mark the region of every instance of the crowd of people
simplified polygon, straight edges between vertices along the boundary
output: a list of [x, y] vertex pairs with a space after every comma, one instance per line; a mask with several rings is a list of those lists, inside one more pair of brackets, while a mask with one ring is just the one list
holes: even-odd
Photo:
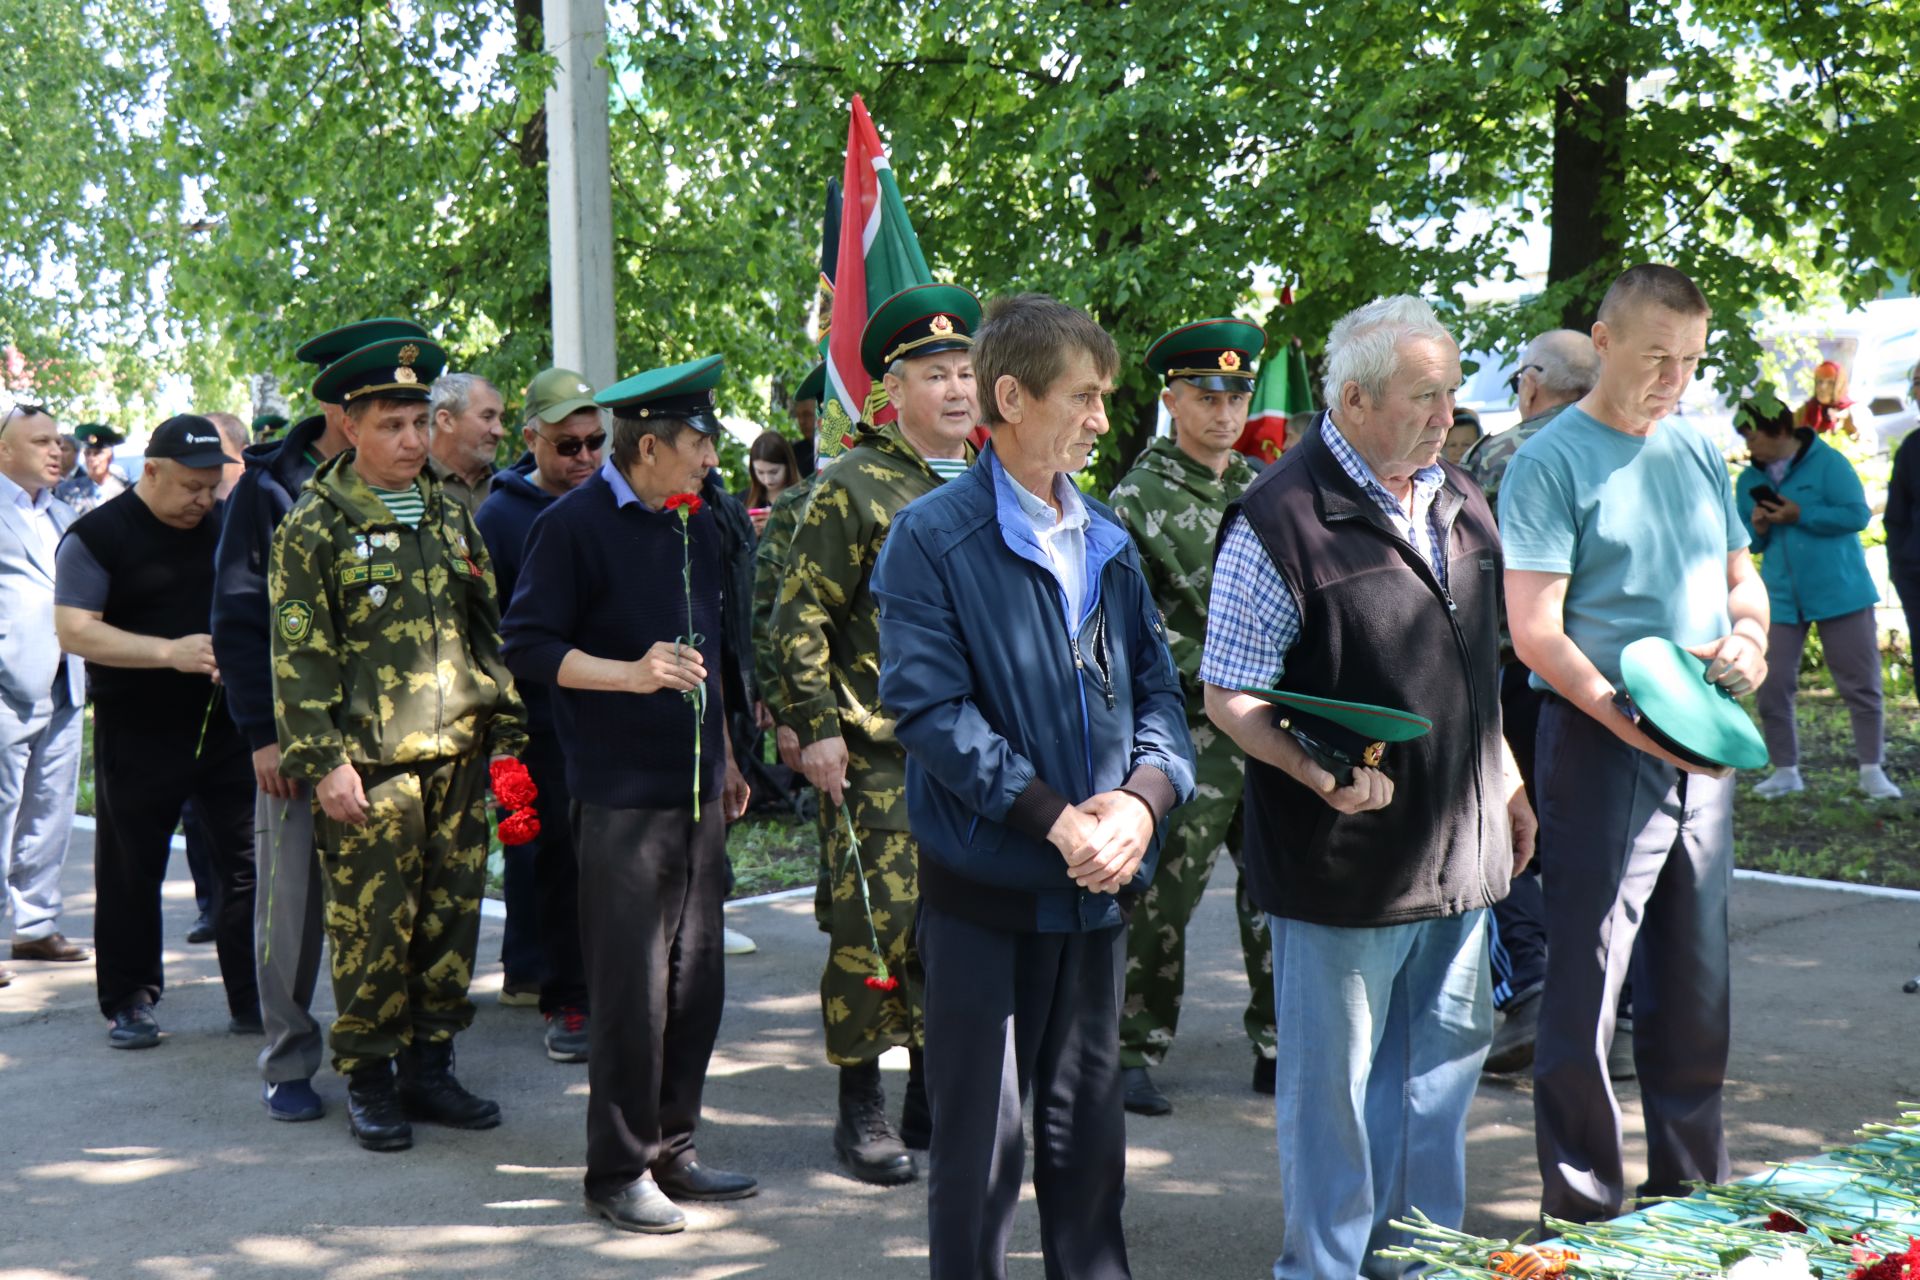
[[[1174, 1109], [1153, 1076], [1177, 1041], [1189, 923], [1223, 852], [1234, 865], [1252, 1090], [1274, 1096], [1284, 1227], [1276, 1278], [1401, 1275], [1391, 1221], [1415, 1212], [1457, 1226], [1466, 1207], [1465, 1120], [1481, 1072], [1532, 1069], [1544, 1213], [1578, 1222], [1617, 1215], [1628, 1196], [1615, 1080], [1638, 1073], [1652, 1196], [1729, 1174], [1720, 1103], [1727, 1062], [1732, 770], [1685, 750], [1625, 699], [1622, 651], [1645, 636], [1682, 644], [1728, 695], [1758, 692], [1777, 795], [1800, 789], [1792, 714], [1801, 647], [1815, 625], [1852, 720], [1864, 794], [1898, 795], [1883, 766], [1875, 591], [1856, 538], [1869, 516], [1859, 480], [1813, 426], [1755, 400], [1739, 411], [1753, 465], [1733, 485], [1717, 447], [1672, 414], [1707, 347], [1709, 302], [1673, 267], [1637, 265], [1613, 282], [1592, 329], [1538, 335], [1514, 375], [1522, 422], [1491, 437], [1456, 410], [1460, 348], [1424, 301], [1392, 296], [1352, 311], [1327, 336], [1325, 403], [1270, 465], [1237, 453], [1266, 335], [1234, 318], [1177, 324], [1142, 354], [1171, 421], [1101, 502], [1073, 481], [1102, 440], [1122, 352], [1089, 315], [1051, 297], [917, 285], [876, 308], [859, 343], [879, 422], [846, 423], [817, 368], [799, 388], [800, 439], [761, 435], [740, 497], [718, 473], [717, 356], [594, 387], [566, 368], [540, 372], [515, 408], [410, 320], [360, 320], [303, 344], [320, 412], [249, 448], [237, 418], [184, 413], [154, 429], [136, 483], [113, 466], [114, 431], [18, 404], [0, 425], [0, 840], [17, 961], [93, 962], [110, 1047], [160, 1043], [160, 892], [176, 827], [197, 847], [233, 1033], [258, 1039], [264, 1110], [276, 1121], [320, 1119], [322, 1058], [345, 1080], [348, 1133], [370, 1151], [407, 1149], [415, 1122], [488, 1129], [503, 1111], [455, 1075], [455, 1039], [469, 1024], [490, 835], [506, 843], [505, 998], [538, 1002], [548, 1057], [587, 1066], [585, 1207], [623, 1231], [682, 1231], [685, 1202], [751, 1197], [757, 1180], [699, 1159], [700, 1098], [725, 1007], [726, 830], [765, 784], [817, 791], [823, 1053], [839, 1074], [833, 1158], [865, 1183], [927, 1181], [932, 1275], [1000, 1276], [1025, 1173], [1025, 1106], [1048, 1275], [1125, 1277], [1126, 1118]], [[59, 892], [90, 700], [97, 822], [93, 951], [62, 936]], [[1920, 454], [1899, 453], [1886, 515], [1894, 582], [1920, 608]], [[911, 1063], [898, 1109], [885, 1095], [878, 1058], [901, 1047]], [[326, 953], [336, 1015], [325, 1035], [310, 1011]], [[495, 470], [510, 431], [525, 452]]]

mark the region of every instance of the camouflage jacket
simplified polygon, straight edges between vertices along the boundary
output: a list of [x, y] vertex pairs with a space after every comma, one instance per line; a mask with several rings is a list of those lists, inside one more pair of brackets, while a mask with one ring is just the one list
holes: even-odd
[[771, 637], [773, 616], [787, 566], [793, 536], [804, 515], [815, 477], [808, 475], [782, 493], [772, 505], [755, 554], [752, 617], [755, 675], [761, 698], [778, 719], [788, 701], [781, 674], [783, 669]]
[[1482, 490], [1497, 519], [1498, 512], [1497, 495], [1507, 467], [1517, 449], [1556, 417], [1565, 406], [1554, 407], [1503, 431], [1476, 441], [1459, 464]]
[[[1497, 520], [1498, 514], [1498, 492], [1508, 465], [1519, 447], [1553, 420], [1566, 406], [1553, 407], [1508, 429], [1477, 441], [1464, 456], [1460, 465], [1483, 492]], [[1500, 598], [1500, 659], [1503, 666], [1516, 660], [1507, 621], [1504, 590]]]
[[439, 760], [482, 750], [487, 754], [517, 754], [526, 743], [524, 711], [501, 657], [497, 598], [485, 548], [470, 515], [423, 470], [426, 510], [418, 529], [404, 527], [351, 466], [353, 449], [321, 465], [274, 535], [269, 568], [275, 717], [284, 773], [316, 783], [343, 762], [368, 767]]
[[771, 625], [771, 640], [784, 684], [781, 720], [795, 729], [803, 746], [837, 736], [846, 739], [851, 802], [856, 823], [866, 830], [907, 830], [904, 751], [895, 742], [892, 717], [882, 708], [879, 695], [879, 611], [869, 585], [872, 571], [896, 512], [942, 483], [893, 425], [864, 433], [855, 446], [817, 477], [791, 545]]
[[1198, 675], [1206, 631], [1206, 617], [1217, 532], [1226, 509], [1254, 479], [1255, 473], [1242, 454], [1230, 453], [1227, 468], [1220, 478], [1180, 450], [1172, 438], [1162, 437], [1152, 441], [1109, 495], [1109, 504], [1139, 546], [1142, 565], [1165, 625], [1166, 637], [1188, 700], [1190, 717], [1201, 715], [1202, 690]]

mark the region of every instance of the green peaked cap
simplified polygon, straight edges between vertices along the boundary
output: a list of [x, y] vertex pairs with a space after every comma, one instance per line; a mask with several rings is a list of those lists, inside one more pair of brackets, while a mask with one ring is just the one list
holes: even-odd
[[313, 396], [324, 403], [348, 405], [367, 397], [409, 401], [428, 401], [432, 382], [443, 372], [447, 359], [444, 349], [430, 338], [409, 335], [386, 338], [359, 348], [327, 365], [317, 376], [312, 387]]
[[825, 394], [826, 374], [826, 364], [822, 360], [812, 368], [801, 382], [792, 397], [795, 402], [807, 400], [821, 400]]
[[720, 380], [725, 360], [717, 354], [678, 365], [637, 374], [600, 391], [593, 400], [622, 418], [639, 419], [665, 417], [682, 419], [705, 435], [716, 435], [722, 427], [715, 413], [711, 393]]
[[325, 366], [368, 345], [387, 338], [403, 337], [424, 338], [428, 336], [423, 328], [411, 320], [387, 317], [362, 320], [338, 327], [308, 340], [296, 350], [295, 357], [302, 362]]
[[1746, 710], [1721, 687], [1705, 680], [1708, 663], [1676, 643], [1661, 637], [1646, 637], [1628, 644], [1621, 654], [1622, 682], [1643, 730], [1659, 745], [1692, 763], [1744, 769], [1762, 768], [1770, 759], [1763, 739]]
[[106, 424], [96, 423], [85, 423], [76, 427], [72, 433], [76, 441], [83, 445], [93, 443], [109, 446], [115, 446], [125, 442], [125, 437]]
[[1167, 380], [1186, 379], [1208, 390], [1252, 393], [1255, 381], [1254, 362], [1265, 347], [1265, 333], [1256, 324], [1233, 318], [1213, 318], [1182, 325], [1161, 336], [1149, 348], [1144, 362], [1153, 373]]
[[1353, 767], [1383, 765], [1386, 745], [1418, 739], [1433, 728], [1431, 721], [1412, 712], [1388, 707], [1338, 700], [1284, 690], [1252, 686], [1239, 689], [1281, 709], [1279, 727], [1290, 732], [1314, 760], [1333, 775], [1339, 786], [1351, 784]]
[[861, 336], [861, 363], [870, 377], [879, 380], [894, 360], [919, 357], [972, 348], [981, 313], [979, 300], [970, 290], [950, 284], [923, 284], [904, 289], [882, 302], [869, 317]]

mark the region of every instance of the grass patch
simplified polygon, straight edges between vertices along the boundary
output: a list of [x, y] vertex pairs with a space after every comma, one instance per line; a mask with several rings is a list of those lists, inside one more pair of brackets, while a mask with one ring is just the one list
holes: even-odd
[[1899, 800], [1872, 802], [1860, 796], [1848, 713], [1823, 669], [1803, 674], [1797, 712], [1801, 771], [1808, 787], [1804, 793], [1772, 800], [1757, 799], [1750, 788], [1765, 774], [1741, 774], [1734, 812], [1736, 866], [1777, 873], [1868, 884], [1920, 889], [1920, 710], [1908, 681], [1898, 697], [1890, 684], [1884, 710], [1886, 743], [1884, 761], [1888, 774], [1906, 792]]

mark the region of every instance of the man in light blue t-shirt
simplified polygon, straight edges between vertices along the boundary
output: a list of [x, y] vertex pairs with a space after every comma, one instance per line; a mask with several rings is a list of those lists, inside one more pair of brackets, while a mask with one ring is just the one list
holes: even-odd
[[1685, 764], [1653, 743], [1615, 703], [1623, 647], [1644, 635], [1669, 637], [1709, 661], [1707, 676], [1734, 694], [1748, 693], [1764, 680], [1768, 608], [1721, 457], [1697, 431], [1668, 418], [1704, 354], [1710, 309], [1692, 280], [1671, 267], [1642, 264], [1621, 275], [1604, 298], [1592, 333], [1602, 368], [1596, 388], [1517, 451], [1501, 488], [1500, 512], [1509, 616], [1515, 651], [1550, 695], [1541, 714], [1537, 752], [1542, 845], [1555, 850], [1545, 886], [1549, 959], [1535, 1059], [1536, 1138], [1546, 1214], [1581, 1222], [1615, 1217], [1625, 1198], [1620, 1119], [1606, 1064], [1620, 991], [1631, 973], [1636, 1009], [1632, 1034], [1648, 1137], [1648, 1176], [1641, 1195], [1684, 1194], [1689, 1180], [1722, 1181], [1729, 1175], [1720, 1103], [1729, 1043], [1727, 904], [1732, 842], [1730, 777]]

